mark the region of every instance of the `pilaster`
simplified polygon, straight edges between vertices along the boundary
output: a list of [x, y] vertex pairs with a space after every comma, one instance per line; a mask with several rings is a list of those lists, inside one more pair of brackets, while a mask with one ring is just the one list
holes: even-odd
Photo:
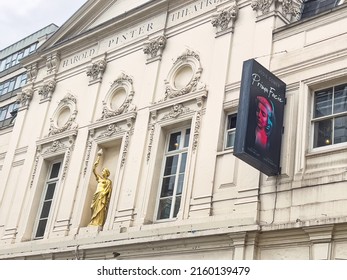
[[222, 111], [225, 91], [226, 76], [219, 73], [227, 73], [229, 61], [230, 48], [232, 39], [232, 33], [230, 32], [216, 38], [210, 67], [211, 75], [207, 81], [210, 98], [207, 98], [205, 114], [200, 114], [198, 122], [199, 138], [199, 145], [195, 147], [197, 156], [194, 179], [189, 215], [191, 217], [206, 217], [212, 215], [212, 202], [213, 188], [217, 155], [216, 154], [220, 129], [219, 125], [224, 115]]
[[331, 259], [332, 249], [332, 241], [334, 226], [333, 224], [331, 225], [327, 225], [312, 227], [304, 228], [304, 230], [309, 236], [310, 242], [311, 240], [310, 253], [310, 258], [314, 260], [327, 260]]

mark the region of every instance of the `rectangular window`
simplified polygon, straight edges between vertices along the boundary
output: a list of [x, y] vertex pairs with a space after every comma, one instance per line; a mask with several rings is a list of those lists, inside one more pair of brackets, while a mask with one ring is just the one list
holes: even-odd
[[313, 148], [347, 142], [347, 84], [344, 84], [336, 86], [317, 91], [314, 93], [313, 116], [312, 121], [314, 134], [313, 141]]
[[57, 186], [59, 182], [59, 177], [62, 161], [58, 161], [54, 162], [50, 165], [48, 174], [43, 193], [43, 195], [39, 210], [39, 214], [35, 231], [34, 239], [40, 239], [44, 237], [45, 232], [49, 218], [49, 214], [50, 214], [54, 196], [55, 191]]
[[161, 179], [161, 188], [159, 198], [157, 216], [157, 220], [170, 219], [175, 218], [179, 212], [183, 190], [186, 168], [190, 134], [190, 128], [186, 128], [169, 134], [168, 137], [167, 146], [165, 150], [165, 156], [163, 169]]
[[14, 116], [11, 115], [11, 112], [18, 108], [18, 104], [16, 103], [12, 103], [10, 104], [9, 104], [0, 108], [0, 128], [2, 128], [8, 126], [13, 123]]
[[229, 114], [227, 117], [226, 136], [225, 143], [225, 147], [226, 149], [231, 148], [234, 146], [235, 137], [236, 127], [237, 114]]

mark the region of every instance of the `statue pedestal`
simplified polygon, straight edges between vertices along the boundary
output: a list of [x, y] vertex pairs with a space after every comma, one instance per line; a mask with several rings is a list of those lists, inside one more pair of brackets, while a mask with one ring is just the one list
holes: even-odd
[[98, 234], [102, 229], [102, 227], [100, 226], [88, 226], [79, 229], [78, 235], [82, 237], [92, 237], [98, 235]]

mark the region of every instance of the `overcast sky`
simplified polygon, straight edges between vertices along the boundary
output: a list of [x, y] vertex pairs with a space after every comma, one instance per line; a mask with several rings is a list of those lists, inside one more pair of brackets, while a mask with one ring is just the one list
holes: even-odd
[[1, 50], [14, 43], [52, 23], [58, 25], [59, 27], [75, 13], [87, 0], [0, 0], [0, 50]]

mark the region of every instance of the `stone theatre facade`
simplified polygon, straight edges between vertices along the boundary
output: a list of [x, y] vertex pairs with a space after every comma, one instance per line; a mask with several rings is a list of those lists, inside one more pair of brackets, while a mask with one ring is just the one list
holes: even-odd
[[[331, 9], [305, 18], [301, 17], [302, 3], [298, 1], [218, 0], [172, 1], [168, 0], [98, 1], [89, 0], [32, 55], [22, 60], [28, 74], [28, 79], [17, 99], [19, 109], [10, 136], [0, 142], [0, 212], [0, 259], [347, 259], [347, 67], [346, 22], [347, 6], [341, 2]], [[268, 177], [234, 156], [233, 149], [243, 61], [253, 58], [287, 84], [280, 175]], [[107, 168], [112, 185], [109, 200], [105, 201], [106, 217], [100, 226], [89, 225], [96, 189], [102, 186], [96, 181], [94, 170], [102, 177], [102, 168]]]

